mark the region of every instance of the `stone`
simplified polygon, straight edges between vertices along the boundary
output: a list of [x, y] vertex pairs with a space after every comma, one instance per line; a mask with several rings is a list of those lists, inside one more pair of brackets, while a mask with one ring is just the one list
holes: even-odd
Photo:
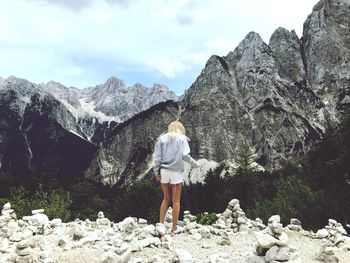
[[257, 232], [253, 234], [257, 240], [260, 247], [269, 249], [270, 248], [274, 246], [278, 241], [277, 239], [270, 235], [265, 233]]
[[274, 234], [281, 234], [283, 230], [283, 226], [282, 224], [277, 222], [278, 221], [274, 221], [271, 223], [270, 224], [271, 229]]
[[327, 255], [334, 255], [335, 254], [334, 249], [333, 247], [327, 247], [324, 249], [324, 253]]
[[326, 229], [319, 229], [316, 233], [316, 238], [319, 238], [320, 239], [328, 237], [329, 233]]
[[139, 246], [142, 248], [147, 247], [151, 245], [154, 245], [159, 246], [160, 244], [161, 243], [159, 238], [157, 237], [148, 237], [139, 241]]
[[135, 223], [136, 225], [135, 219], [131, 217], [128, 217], [123, 220], [124, 221], [119, 222], [119, 227], [121, 231], [128, 232], [130, 232], [128, 233], [132, 232], [136, 227]]
[[266, 262], [264, 257], [262, 256], [252, 255], [254, 256], [249, 257], [246, 262], [249, 263], [264, 263]]
[[269, 225], [270, 223], [275, 222], [280, 223], [280, 216], [278, 215], [275, 215], [271, 216], [268, 220]]
[[333, 226], [337, 225], [337, 221], [333, 219], [329, 219], [329, 221], [328, 219], [329, 225]]
[[299, 231], [303, 228], [299, 225], [290, 224], [286, 226], [288, 227], [287, 228], [293, 231]]
[[99, 211], [97, 215], [98, 218], [100, 219], [105, 218], [104, 213], [101, 211]]
[[142, 231], [151, 235], [154, 236], [156, 235], [156, 227], [153, 225], [148, 225], [144, 227]]
[[182, 249], [175, 249], [175, 256], [179, 263], [190, 263], [195, 262], [191, 254], [191, 253], [186, 250]]
[[267, 262], [276, 261], [288, 261], [291, 257], [291, 255], [288, 249], [289, 248], [283, 247], [273, 246], [266, 252], [265, 259]]
[[20, 256], [25, 256], [30, 255], [34, 252], [33, 251], [30, 247], [27, 247], [23, 249], [16, 249], [16, 253]]
[[44, 209], [35, 209], [37, 210], [33, 210], [31, 211], [32, 215], [34, 215], [40, 213], [44, 213]]
[[202, 239], [202, 235], [200, 233], [196, 233], [191, 236], [193, 240], [194, 240], [198, 241]]
[[138, 220], [138, 224], [145, 225], [147, 224], [147, 220], [142, 218], [139, 218]]
[[198, 231], [202, 237], [203, 238], [209, 238], [211, 237], [210, 230], [208, 227], [202, 226], [204, 227], [201, 227]]
[[287, 246], [288, 244], [288, 239], [289, 241], [288, 235], [284, 232], [283, 232], [277, 237], [278, 241], [278, 242], [275, 243], [279, 246]]
[[246, 224], [247, 222], [247, 218], [245, 217], [238, 217], [237, 219], [237, 223], [240, 224]]
[[111, 224], [110, 220], [107, 218], [98, 218], [96, 221], [97, 224], [99, 225], [106, 226], [110, 226]]
[[8, 202], [4, 204], [3, 207], [4, 210], [10, 210], [11, 208], [11, 204]]
[[[49, 223], [49, 217], [48, 219], [47, 215], [39, 213], [37, 213], [33, 214], [30, 218], [30, 219], [33, 224], [33, 225], [42, 226], [43, 226]], [[35, 211], [34, 209], [33, 211]]]
[[227, 232], [224, 231], [221, 236], [218, 242], [218, 244], [223, 246], [227, 245], [227, 246], [231, 245], [231, 242], [229, 237], [227, 233]]
[[51, 228], [52, 227], [58, 227], [62, 225], [62, 219], [58, 218], [56, 218], [50, 221]]
[[29, 247], [34, 243], [30, 242], [32, 241], [28, 239], [24, 240], [23, 240], [19, 242], [16, 244], [16, 248], [21, 249], [23, 249]]
[[232, 208], [236, 206], [235, 205], [239, 204], [239, 200], [237, 199], [233, 199], [229, 201], [228, 206]]
[[301, 226], [301, 224], [300, 220], [293, 218], [291, 219], [290, 220], [290, 224], [295, 225]]
[[155, 229], [158, 236], [163, 236], [167, 233], [167, 229], [165, 225], [161, 223], [157, 223], [156, 225], [156, 229]]
[[232, 211], [231, 210], [227, 208], [222, 214], [222, 216], [225, 216], [223, 217], [228, 218], [232, 216]]
[[122, 255], [124, 253], [130, 248], [129, 245], [128, 245], [125, 243], [121, 244], [123, 245], [117, 247], [115, 250], [115, 251], [118, 255]]

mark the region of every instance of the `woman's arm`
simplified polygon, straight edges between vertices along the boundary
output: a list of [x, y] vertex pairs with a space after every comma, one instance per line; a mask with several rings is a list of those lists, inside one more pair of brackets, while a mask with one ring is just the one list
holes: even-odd
[[187, 162], [193, 167], [196, 168], [200, 166], [198, 162], [190, 156], [190, 148], [186, 137], [183, 141], [183, 152], [182, 159]]
[[158, 138], [158, 139], [155, 146], [155, 162], [153, 168], [153, 169], [155, 176], [158, 176], [160, 173], [160, 168], [162, 157], [162, 150], [160, 138]]

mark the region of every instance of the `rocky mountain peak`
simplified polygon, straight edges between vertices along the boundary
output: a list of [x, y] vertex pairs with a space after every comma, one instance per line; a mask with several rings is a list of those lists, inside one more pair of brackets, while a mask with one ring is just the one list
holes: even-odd
[[341, 107], [340, 103], [346, 96], [350, 94], [350, 7], [350, 1], [346, 0], [321, 0], [314, 8], [312, 12], [308, 17], [304, 24], [303, 35], [302, 39], [304, 51], [307, 77], [312, 88], [321, 98], [326, 104], [328, 103], [333, 108], [339, 109]]
[[240, 43], [234, 51], [229, 53], [226, 58], [232, 63], [237, 65], [237, 70], [245, 73], [249, 71], [262, 71], [268, 73], [273, 73], [275, 65], [274, 66], [274, 61], [270, 47], [263, 41], [259, 34], [254, 32], [250, 32]]
[[300, 83], [306, 79], [305, 68], [302, 56], [302, 47], [301, 42], [293, 29], [291, 32], [284, 28], [280, 27], [281, 28], [276, 29], [272, 35], [269, 42], [269, 46], [273, 52], [274, 57], [278, 68], [278, 72], [281, 77], [287, 79], [293, 83]]
[[101, 85], [98, 86], [98, 87], [103, 89], [103, 90], [112, 94], [112, 93], [116, 92], [120, 91], [118, 92], [126, 93], [128, 89], [127, 89], [126, 85], [123, 80], [117, 78], [113, 76], [109, 78], [108, 79], [105, 84]]

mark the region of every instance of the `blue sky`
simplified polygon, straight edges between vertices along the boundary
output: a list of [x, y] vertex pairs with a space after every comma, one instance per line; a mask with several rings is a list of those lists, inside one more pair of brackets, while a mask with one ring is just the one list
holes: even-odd
[[124, 80], [128, 86], [138, 82], [151, 87], [155, 82], [165, 84], [179, 95], [193, 83], [210, 56], [214, 54], [223, 56], [232, 51], [248, 32], [255, 31], [267, 42], [275, 29], [281, 26], [290, 30], [294, 29], [301, 37], [303, 24], [307, 16], [318, 1], [314, 0], [191, 0], [0, 0], [0, 77], [14, 76], [24, 78], [36, 83], [46, 82], [54, 80], [68, 86], [82, 88], [104, 83], [108, 77], [115, 76]]

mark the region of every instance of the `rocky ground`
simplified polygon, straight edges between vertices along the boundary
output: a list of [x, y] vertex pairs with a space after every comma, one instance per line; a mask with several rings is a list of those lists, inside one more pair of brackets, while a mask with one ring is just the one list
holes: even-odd
[[260, 219], [252, 220], [246, 217], [236, 198], [229, 202], [226, 210], [218, 215], [219, 219], [212, 226], [206, 226], [196, 223], [196, 218], [187, 210], [184, 214], [184, 219], [178, 224], [182, 225], [183, 233], [171, 235], [169, 231], [171, 220], [171, 210], [169, 209], [165, 224], [148, 225], [146, 220], [129, 217], [118, 223], [112, 222], [99, 212], [97, 221], [84, 220], [64, 223], [59, 219], [49, 220], [42, 209], [32, 211], [32, 215], [17, 219], [14, 211], [9, 203], [4, 205], [0, 219], [0, 262], [66, 262], [77, 263], [100, 262], [105, 263], [128, 262], [208, 262], [212, 263], [237, 262], [257, 263], [270, 262], [276, 263], [281, 262], [297, 263], [302, 262], [350, 262], [350, 239], [342, 225], [331, 219], [329, 224], [315, 233], [310, 232], [303, 229], [299, 220], [293, 218], [288, 226], [283, 226], [278, 215], [271, 216], [266, 226]]

